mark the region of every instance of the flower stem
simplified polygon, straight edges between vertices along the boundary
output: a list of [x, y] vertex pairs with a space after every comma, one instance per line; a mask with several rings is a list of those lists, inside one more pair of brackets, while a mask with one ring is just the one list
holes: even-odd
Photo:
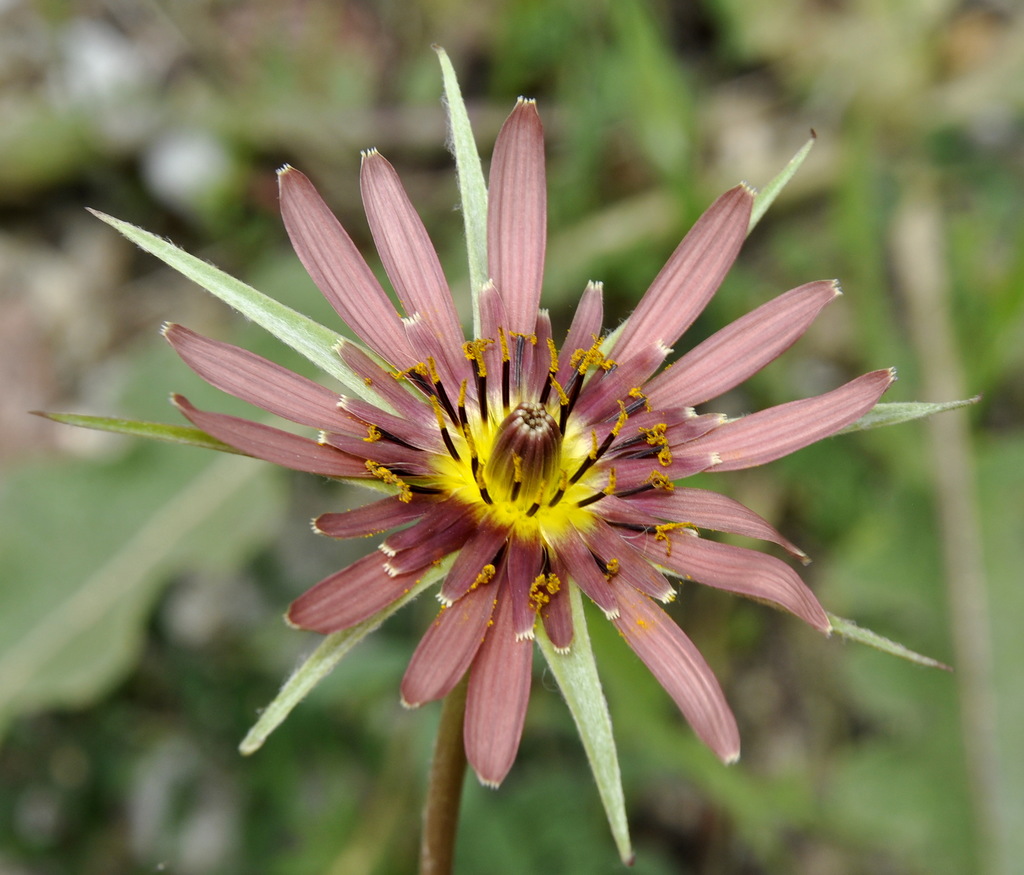
[[467, 762], [464, 748], [463, 729], [466, 694], [468, 679], [468, 673], [444, 700], [435, 745], [423, 815], [423, 825], [420, 849], [420, 875], [448, 875], [452, 870], [461, 796]]

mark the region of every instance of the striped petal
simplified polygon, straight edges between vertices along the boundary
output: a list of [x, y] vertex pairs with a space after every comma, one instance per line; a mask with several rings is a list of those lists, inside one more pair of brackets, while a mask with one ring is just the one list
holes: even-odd
[[613, 359], [624, 360], [646, 347], [660, 345], [671, 347], [702, 311], [718, 288], [738, 254], [747, 233], [754, 196], [748, 187], [740, 185], [720, 196], [699, 219], [679, 245], [626, 322], [612, 352]]
[[533, 640], [525, 640], [516, 634], [510, 600], [503, 592], [495, 611], [493, 622], [473, 662], [467, 692], [464, 739], [467, 758], [482, 784], [497, 788], [510, 769], [519, 747], [529, 698], [533, 649]]
[[401, 700], [406, 707], [413, 707], [442, 698], [451, 690], [468, 669], [486, 634], [499, 590], [497, 584], [478, 587], [449, 607], [443, 607], [434, 622], [424, 635], [412, 657], [401, 684]]
[[294, 470], [334, 477], [368, 477], [365, 462], [333, 448], [284, 431], [236, 417], [198, 410], [181, 395], [173, 395], [172, 400], [179, 409], [195, 426], [244, 453]]
[[761, 465], [787, 455], [835, 433], [856, 420], [871, 409], [895, 378], [894, 369], [883, 369], [863, 375], [837, 389], [822, 395], [776, 406], [727, 423], [682, 448], [686, 455], [714, 452], [720, 460], [714, 471], [729, 471]]
[[448, 347], [460, 347], [464, 338], [450, 290], [434, 247], [418, 214], [412, 205], [393, 166], [375, 150], [369, 150], [362, 155], [360, 180], [363, 202], [376, 247], [386, 272], [407, 314], [418, 314], [430, 324]]
[[318, 583], [292, 603], [286, 616], [287, 621], [293, 626], [325, 634], [348, 628], [367, 619], [409, 591], [422, 576], [423, 569], [404, 575], [390, 576], [385, 572], [382, 557], [376, 553], [371, 553], [342, 570], [331, 575]]
[[400, 368], [411, 367], [418, 360], [408, 346], [398, 313], [344, 229], [305, 176], [289, 165], [278, 171], [282, 216], [294, 249], [313, 280], [346, 324], [377, 353]]
[[793, 569], [777, 558], [756, 551], [688, 535], [671, 537], [671, 547], [667, 551], [662, 543], [656, 544], [652, 538], [648, 539], [650, 559], [678, 575], [706, 585], [774, 604], [792, 613], [820, 631], [828, 633], [832, 626], [819, 602]]
[[711, 670], [694, 645], [667, 613], [651, 602], [649, 598], [627, 587], [620, 593], [620, 615], [614, 622], [626, 641], [672, 698], [696, 733], [725, 763], [738, 760], [740, 748], [739, 734], [735, 719]]
[[325, 429], [354, 434], [359, 427], [337, 409], [338, 394], [258, 355], [233, 345], [207, 338], [179, 325], [168, 323], [163, 330], [164, 336], [189, 367], [210, 384], [221, 390], [293, 422], [319, 429]]
[[650, 514], [667, 521], [690, 523], [700, 528], [736, 534], [773, 542], [801, 560], [807, 560], [806, 554], [757, 514], [740, 503], [719, 493], [702, 489], [677, 487], [672, 490], [650, 490], [625, 498], [608, 497], [600, 505], [601, 514], [619, 521], [627, 521], [638, 513]]
[[546, 240], [546, 192], [543, 129], [534, 101], [520, 98], [498, 135], [493, 152], [489, 181], [488, 222], [488, 267], [490, 276], [502, 298], [508, 315], [507, 329], [527, 334], [533, 333], [541, 294]]
[[409, 501], [404, 501], [397, 495], [388, 497], [348, 511], [335, 513], [325, 513], [316, 518], [313, 523], [314, 531], [329, 537], [343, 539], [375, 535], [417, 519], [427, 513], [438, 500], [433, 496], [413, 494]]
[[687, 353], [670, 368], [651, 381], [646, 391], [654, 407], [697, 405], [721, 395], [748, 379], [784, 352], [802, 335], [825, 306], [842, 293], [836, 281], [819, 281], [806, 284], [779, 296], [730, 324]]

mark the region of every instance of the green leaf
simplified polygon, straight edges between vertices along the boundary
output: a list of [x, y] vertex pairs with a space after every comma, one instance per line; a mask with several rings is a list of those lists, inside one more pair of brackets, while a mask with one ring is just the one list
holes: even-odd
[[450, 556], [447, 561], [431, 568], [419, 582], [404, 595], [368, 619], [350, 628], [328, 635], [298, 669], [288, 678], [275, 698], [267, 707], [239, 745], [242, 755], [251, 755], [261, 748], [268, 737], [288, 716], [291, 712], [334, 668], [355, 646], [393, 614], [446, 574], [454, 558]]
[[93, 214], [118, 231], [145, 251], [149, 252], [247, 317], [350, 389], [365, 397], [368, 390], [361, 380], [342, 362], [336, 350], [345, 338], [304, 315], [260, 292], [217, 268], [186, 252], [154, 234], [95, 210], [90, 210]]
[[469, 272], [474, 318], [474, 336], [480, 336], [478, 295], [489, 277], [487, 254], [487, 189], [474, 136], [453, 65], [443, 48], [434, 45], [442, 70], [445, 99], [448, 111], [450, 147], [454, 155], [468, 252]]
[[574, 636], [570, 651], [566, 654], [556, 651], [541, 623], [537, 625], [537, 641], [562, 692], [579, 731], [608, 819], [620, 857], [626, 865], [631, 865], [634, 856], [629, 835], [619, 764], [608, 707], [597, 671], [579, 589], [571, 584], [567, 589], [572, 609]]
[[207, 457], [156, 444], [140, 444], [129, 454], [105, 465], [90, 461], [24, 469], [8, 479], [0, 503], [5, 525], [0, 531], [0, 556], [6, 573], [0, 587], [0, 725], [21, 713], [56, 706], [79, 706], [91, 703], [129, 670], [140, 647], [149, 608], [172, 572], [197, 562], [230, 568], [270, 535], [281, 502], [268, 467], [238, 456]]
[[978, 402], [982, 396], [978, 395], [968, 399], [934, 403], [920, 402], [877, 403], [874, 408], [862, 417], [839, 432], [841, 434], [903, 423], [935, 414], [965, 407]]
[[814, 144], [816, 137], [812, 130], [812, 136], [787, 164], [777, 176], [756, 194], [748, 228], [748, 234], [753, 229], [763, 216], [781, 191], [795, 174], [806, 158]]
[[187, 445], [240, 455], [245, 455], [235, 448], [220, 441], [197, 428], [136, 420], [75, 414], [32, 411], [37, 415], [64, 424], [178, 444]]
[[829, 613], [828, 617], [832, 625], [832, 631], [844, 638], [862, 643], [879, 650], [917, 664], [947, 671], [953, 671], [951, 667], [932, 658], [923, 655], [909, 649], [902, 645], [863, 627], [858, 626], [854, 621], [842, 618]]

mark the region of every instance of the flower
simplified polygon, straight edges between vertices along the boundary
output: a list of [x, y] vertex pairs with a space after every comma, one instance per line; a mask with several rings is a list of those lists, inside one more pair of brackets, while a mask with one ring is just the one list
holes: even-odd
[[368, 221], [383, 265], [406, 315], [401, 315], [308, 179], [290, 166], [279, 171], [282, 215], [294, 248], [314, 281], [362, 343], [343, 341], [337, 353], [365, 391], [361, 398], [339, 394], [247, 351], [170, 324], [164, 334], [186, 363], [210, 384], [274, 414], [321, 433], [316, 440], [247, 420], [197, 409], [180, 395], [174, 401], [193, 425], [242, 452], [293, 469], [371, 485], [387, 495], [358, 509], [319, 516], [314, 530], [336, 539], [387, 533], [375, 551], [315, 585], [292, 604], [286, 618], [294, 626], [327, 634], [373, 618], [441, 566], [440, 612], [414, 652], [401, 684], [402, 701], [411, 707], [443, 697], [469, 672], [464, 746], [481, 781], [496, 786], [506, 776], [518, 749], [530, 687], [534, 630], [539, 622], [557, 651], [570, 652], [575, 636], [568, 589], [577, 587], [596, 604], [673, 698], [700, 738], [725, 762], [739, 757], [739, 731], [717, 680], [688, 637], [657, 603], [671, 601], [675, 592], [665, 573], [775, 604], [827, 634], [830, 620], [792, 567], [774, 556], [701, 537], [702, 530], [729, 532], [774, 542], [799, 560], [807, 557], [765, 520], [731, 499], [707, 490], [677, 486], [676, 481], [701, 471], [730, 471], [770, 462], [838, 431], [870, 410], [894, 378], [892, 370], [870, 372], [828, 393], [733, 419], [693, 410], [741, 383], [787, 349], [840, 290], [834, 281], [810, 282], [773, 299], [685, 353], [672, 367], [661, 369], [672, 348], [716, 292], [747, 234], [755, 194], [743, 184], [718, 197], [691, 229], [620, 329], [602, 337], [602, 286], [588, 284], [563, 343], [555, 343], [548, 314], [539, 308], [545, 251], [546, 205], [543, 130], [534, 102], [520, 99], [498, 135], [490, 170], [487, 236], [489, 281], [475, 299], [475, 336], [466, 341], [437, 255], [393, 168], [375, 149], [363, 153], [360, 183]]

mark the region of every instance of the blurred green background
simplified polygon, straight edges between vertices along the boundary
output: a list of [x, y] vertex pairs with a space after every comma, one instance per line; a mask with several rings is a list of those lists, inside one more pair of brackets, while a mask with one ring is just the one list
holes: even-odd
[[[467, 279], [433, 43], [445, 45], [459, 73], [484, 157], [517, 94], [537, 97], [547, 130], [551, 219], [545, 300], [562, 328], [586, 279], [605, 280], [612, 326], [627, 313], [701, 208], [739, 179], [765, 184], [815, 128], [819, 141], [806, 165], [755, 232], [723, 289], [679, 349], [789, 287], [837, 275], [846, 291], [792, 351], [718, 406], [736, 413], [823, 391], [865, 370], [896, 364], [901, 377], [886, 401], [938, 400], [984, 394], [978, 406], [923, 423], [837, 438], [764, 468], [703, 479], [770, 519], [816, 559], [804, 575], [828, 608], [955, 666], [955, 674], [925, 670], [852, 644], [822, 639], [788, 616], [689, 585], [671, 610], [714, 666], [740, 721], [745, 756], [727, 769], [701, 747], [656, 683], [600, 617], [591, 624], [621, 754], [639, 874], [1019, 873], [1024, 857], [1024, 634], [1024, 416], [1024, 13], [1002, 2], [811, 0], [670, 2], [541, 0], [75, 2], [8, 0], [0, 5], [0, 464], [0, 733], [0, 873], [411, 873], [436, 706], [404, 713], [396, 695], [401, 672], [434, 608], [424, 599], [365, 642], [251, 759], [235, 746], [316, 637], [288, 630], [279, 618], [290, 599], [367, 548], [312, 536], [307, 520], [360, 498], [337, 486], [246, 460], [74, 431], [24, 414], [34, 408], [177, 421], [165, 399], [173, 389], [220, 410], [238, 409], [184, 368], [156, 332], [166, 318], [303, 368], [285, 350], [84, 212], [88, 205], [153, 230], [332, 326], [337, 324], [289, 249], [276, 212], [275, 168], [287, 160], [311, 176], [365, 251], [371, 247], [357, 192], [359, 149], [376, 145], [398, 168], [462, 296]], [[595, 873], [621, 870], [568, 711], [540, 661], [521, 755], [498, 793], [468, 783], [457, 864], [461, 873]]]

